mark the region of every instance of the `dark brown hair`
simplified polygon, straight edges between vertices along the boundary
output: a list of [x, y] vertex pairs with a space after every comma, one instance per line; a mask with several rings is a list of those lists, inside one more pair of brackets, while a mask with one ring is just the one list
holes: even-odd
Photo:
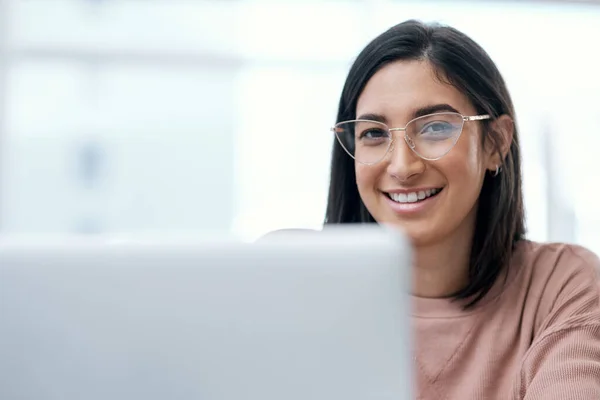
[[[434, 68], [439, 79], [454, 86], [468, 98], [479, 114], [489, 114], [492, 120], [502, 115], [507, 115], [515, 121], [514, 107], [505, 83], [498, 69], [487, 53], [477, 43], [461, 32], [451, 27], [409, 20], [391, 28], [370, 42], [354, 61], [346, 80], [340, 100], [337, 118], [337, 122], [355, 119], [357, 101], [369, 79], [382, 67], [392, 62], [402, 60], [427, 60]], [[475, 305], [493, 286], [503, 269], [507, 268], [516, 242], [524, 237], [525, 231], [519, 137], [516, 124], [513, 139], [508, 152], [502, 163], [502, 172], [496, 177], [486, 174], [480, 195], [469, 267], [469, 284], [453, 296], [457, 299], [470, 299], [467, 308]], [[330, 184], [325, 224], [356, 223], [376, 223], [362, 202], [358, 192], [353, 159], [346, 154], [334, 138]], [[482, 144], [490, 143], [500, 152], [501, 135], [491, 129], [490, 121], [483, 121]]]

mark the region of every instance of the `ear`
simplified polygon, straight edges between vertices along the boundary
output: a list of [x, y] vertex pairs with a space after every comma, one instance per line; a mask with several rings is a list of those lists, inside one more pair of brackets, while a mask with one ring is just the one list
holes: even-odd
[[507, 115], [501, 115], [490, 123], [489, 129], [494, 133], [495, 140], [489, 135], [486, 141], [486, 146], [487, 158], [486, 169], [493, 172], [497, 167], [501, 167], [507, 155], [513, 140], [514, 130], [514, 123], [511, 117]]

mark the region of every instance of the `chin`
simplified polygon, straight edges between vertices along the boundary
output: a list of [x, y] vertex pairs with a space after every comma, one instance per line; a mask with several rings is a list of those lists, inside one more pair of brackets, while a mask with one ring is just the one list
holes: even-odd
[[415, 247], [420, 247], [430, 245], [434, 243], [440, 239], [436, 229], [422, 229], [423, 222], [410, 223], [410, 222], [401, 221], [397, 220], [387, 220], [380, 223], [397, 228], [404, 234]]

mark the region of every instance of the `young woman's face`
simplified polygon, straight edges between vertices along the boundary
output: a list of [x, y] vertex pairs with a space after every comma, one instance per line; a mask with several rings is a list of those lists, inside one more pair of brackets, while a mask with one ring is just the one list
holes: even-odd
[[[393, 133], [395, 139], [393, 148], [382, 161], [373, 165], [355, 164], [358, 191], [366, 207], [377, 222], [400, 226], [417, 246], [430, 245], [445, 239], [450, 235], [462, 235], [468, 241], [475, 223], [477, 203], [486, 171], [495, 169], [497, 161], [491, 151], [484, 151], [481, 141], [481, 122], [465, 122], [462, 133], [453, 148], [439, 160], [429, 161], [422, 159], [409, 148], [403, 138], [404, 132], [398, 131]], [[377, 115], [391, 128], [404, 126], [426, 108], [436, 108], [440, 111], [456, 111], [465, 116], [476, 116], [476, 111], [465, 96], [454, 87], [439, 81], [429, 63], [424, 61], [400, 61], [385, 66], [370, 79], [357, 102], [356, 118], [360, 119], [367, 115]]]

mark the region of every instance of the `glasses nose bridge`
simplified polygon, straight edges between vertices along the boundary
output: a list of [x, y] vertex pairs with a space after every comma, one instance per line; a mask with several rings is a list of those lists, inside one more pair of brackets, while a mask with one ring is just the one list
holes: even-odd
[[406, 127], [402, 128], [398, 128], [400, 127], [396, 128], [389, 128], [387, 129], [391, 132], [390, 133], [398, 131], [406, 133], [406, 129], [407, 129]]
[[415, 146], [415, 144], [411, 137], [408, 135], [407, 130], [408, 125], [407, 127], [387, 128], [390, 133], [391, 144], [390, 149], [393, 153], [394, 149], [395, 139], [393, 133], [396, 132], [400, 132], [403, 134], [402, 137], [411, 150], [414, 150]]

